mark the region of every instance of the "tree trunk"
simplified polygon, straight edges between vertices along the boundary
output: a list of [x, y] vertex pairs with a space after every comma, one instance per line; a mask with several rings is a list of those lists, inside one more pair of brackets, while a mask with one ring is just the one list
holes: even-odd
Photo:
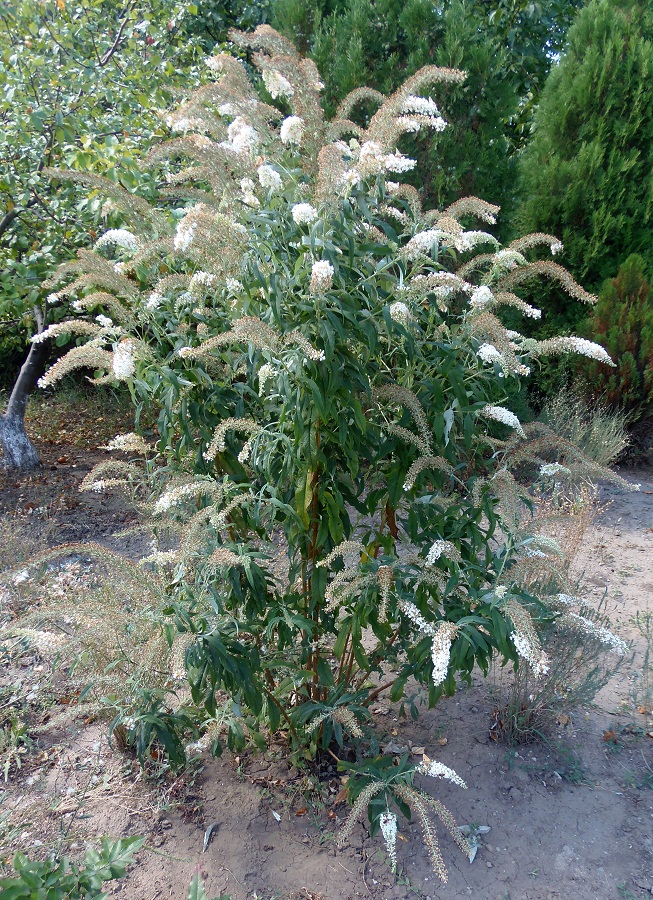
[[[32, 345], [15, 383], [4, 414], [0, 419], [0, 441], [4, 455], [0, 460], [0, 465], [4, 468], [12, 468], [30, 470], [37, 468], [41, 465], [38, 453], [25, 431], [24, 420], [27, 401], [43, 371], [48, 351], [47, 342], [32, 343]], [[44, 319], [41, 311], [34, 309], [39, 333], [43, 330]]]
[[38, 453], [25, 431], [24, 426], [24, 420], [19, 416], [9, 416], [5, 415], [0, 418], [0, 441], [4, 455], [0, 460], [0, 465], [4, 468], [12, 468], [24, 470], [32, 470], [37, 468], [41, 465]]

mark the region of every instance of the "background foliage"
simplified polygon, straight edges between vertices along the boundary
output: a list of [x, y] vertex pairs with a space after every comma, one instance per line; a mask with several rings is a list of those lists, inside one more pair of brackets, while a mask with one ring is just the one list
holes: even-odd
[[422, 65], [433, 64], [467, 70], [469, 76], [463, 85], [451, 87], [441, 99], [445, 117], [452, 125], [436, 148], [418, 150], [420, 165], [415, 182], [427, 206], [442, 206], [473, 193], [503, 207], [502, 226], [510, 220], [514, 196], [514, 153], [526, 139], [532, 114], [554, 56], [562, 48], [565, 32], [580, 4], [579, 0], [557, 0], [541, 3], [507, 0], [501, 3], [452, 0], [436, 4], [423, 0], [411, 0], [407, 4], [396, 0], [344, 0], [313, 3], [306, 0], [276, 0], [272, 13], [273, 24], [314, 58], [325, 82], [326, 109], [331, 112], [348, 91], [367, 84], [388, 94]]
[[600, 394], [609, 406], [627, 413], [631, 422], [653, 416], [653, 306], [646, 266], [643, 257], [633, 254], [620, 267], [617, 277], [606, 282], [588, 324], [588, 335], [602, 344], [616, 363], [616, 369], [606, 372], [604, 368], [591, 362], [582, 373], [588, 384], [586, 390]]
[[[539, 102], [532, 141], [526, 149], [521, 165], [519, 226], [526, 229], [552, 231], [565, 243], [564, 260], [574, 275], [595, 288], [615, 275], [619, 265], [632, 253], [640, 253], [648, 269], [653, 263], [653, 106], [649, 86], [653, 72], [653, 11], [650, 4], [628, 0], [592, 0], [580, 13], [569, 31], [566, 52], [558, 65], [551, 72]], [[553, 328], [574, 328], [579, 324], [579, 311], [566, 303], [558, 292], [548, 292], [554, 308]]]

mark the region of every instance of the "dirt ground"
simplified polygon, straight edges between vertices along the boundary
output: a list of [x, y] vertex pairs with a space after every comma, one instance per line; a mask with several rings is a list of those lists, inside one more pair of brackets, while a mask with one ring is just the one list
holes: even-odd
[[[653, 720], [633, 695], [645, 645], [630, 621], [637, 611], [653, 610], [653, 470], [625, 474], [642, 485], [639, 493], [624, 493], [611, 486], [601, 487], [602, 499], [611, 502], [587, 536], [579, 563], [599, 600], [607, 587], [617, 633], [635, 641], [633, 653], [590, 711], [569, 711], [546, 741], [510, 748], [492, 738], [500, 687], [496, 679], [478, 681], [414, 720], [400, 718], [398, 707], [382, 702], [373, 710], [380, 739], [411, 750], [419, 748], [457, 771], [469, 788], [423, 779], [422, 786], [449, 807], [459, 824], [488, 826], [472, 865], [442, 830], [439, 837], [450, 881], [444, 886], [434, 876], [416, 824], [400, 824], [399, 876], [391, 874], [380, 837], [371, 840], [365, 826], [357, 826], [345, 850], [336, 850], [334, 836], [348, 809], [339, 797], [342, 784], [336, 771], [323, 773], [321, 788], [282, 759], [282, 747], [273, 745], [266, 754], [201, 758], [193, 772], [175, 781], [154, 771], [144, 778], [133, 759], [110, 748], [103, 723], [93, 722], [39, 739], [38, 746], [22, 758], [22, 768], [0, 784], [0, 859], [8, 860], [16, 848], [36, 857], [56, 845], [73, 857], [98, 836], [146, 835], [147, 840], [127, 878], [107, 884], [108, 893], [132, 900], [185, 899], [195, 870], [204, 873], [208, 898], [226, 894], [233, 900], [319, 898], [326, 900], [476, 897], [491, 900], [540, 900], [547, 898], [642, 898], [653, 894]], [[110, 544], [112, 532], [132, 522], [133, 514], [124, 501], [76, 492], [82, 477], [105, 453], [97, 448], [70, 444], [60, 436], [41, 441], [44, 469], [30, 478], [0, 474], [0, 515], [18, 525], [29, 524], [51, 543], [90, 539]], [[44, 676], [37, 658], [20, 673], [0, 672], [0, 688], [6, 689], [18, 678], [31, 685]]]

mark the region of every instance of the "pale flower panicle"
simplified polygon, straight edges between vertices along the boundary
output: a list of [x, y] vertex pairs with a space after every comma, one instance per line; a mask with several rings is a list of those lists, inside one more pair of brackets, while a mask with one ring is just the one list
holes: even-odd
[[291, 211], [292, 217], [296, 224], [310, 224], [316, 220], [318, 215], [317, 210], [309, 203], [302, 202], [294, 205]]
[[540, 468], [540, 475], [544, 477], [553, 477], [557, 475], [571, 476], [571, 470], [567, 467], [558, 463], [551, 463], [549, 464], [543, 464]]
[[303, 118], [294, 115], [286, 118], [282, 123], [280, 131], [280, 137], [282, 142], [287, 145], [294, 145], [299, 146], [302, 141], [305, 129], [305, 122]]
[[432, 760], [425, 754], [424, 754], [422, 763], [417, 767], [417, 771], [421, 774], [436, 778], [441, 778], [452, 782], [465, 789], [468, 787], [465, 781], [452, 769], [438, 761]]
[[403, 301], [395, 301], [390, 305], [389, 310], [390, 317], [407, 330], [413, 317], [409, 308]]
[[132, 432], [118, 435], [109, 441], [103, 449], [125, 452], [133, 452], [147, 456], [151, 449], [140, 435]]
[[417, 259], [422, 256], [426, 256], [431, 252], [433, 248], [437, 249], [439, 245], [440, 231], [435, 229], [430, 229], [414, 235], [406, 245], [403, 251], [408, 259]]
[[263, 392], [268, 381], [269, 381], [276, 376], [276, 369], [271, 364], [267, 363], [261, 366], [258, 372], [259, 392]]
[[458, 632], [458, 627], [450, 622], [443, 621], [438, 624], [433, 637], [431, 649], [431, 654], [433, 666], [432, 677], [433, 684], [437, 687], [446, 680], [450, 663], [451, 645]]
[[426, 559], [426, 565], [431, 566], [435, 565], [436, 561], [443, 557], [457, 562], [461, 561], [460, 553], [456, 547], [450, 541], [439, 539], [432, 544], [428, 552]]
[[563, 336], [549, 339], [538, 343], [532, 353], [537, 356], [571, 352], [588, 357], [597, 361], [614, 367], [615, 364], [603, 347], [596, 343], [579, 337], [571, 336]]
[[125, 229], [110, 229], [103, 234], [95, 243], [96, 250], [109, 245], [117, 246], [130, 252], [136, 252], [140, 247], [140, 243], [137, 237], [131, 232]]
[[200, 289], [211, 287], [217, 279], [217, 275], [202, 271], [198, 271], [190, 278], [189, 289], [191, 293]]
[[242, 201], [248, 206], [257, 209], [261, 206], [260, 202], [254, 193], [255, 187], [254, 181], [250, 178], [243, 178], [240, 183], [242, 194]]
[[230, 147], [238, 154], [248, 154], [254, 151], [258, 145], [259, 141], [259, 136], [253, 127], [246, 122], [244, 118], [237, 116], [227, 129]]
[[489, 364], [498, 363], [502, 368], [505, 364], [504, 358], [500, 351], [493, 345], [489, 343], [483, 343], [477, 351], [477, 356], [484, 362]]
[[503, 407], [488, 404], [480, 410], [480, 414], [486, 418], [492, 419], [510, 427], [517, 431], [523, 437], [525, 437], [525, 433], [521, 424], [517, 416], [509, 410]]
[[283, 183], [281, 176], [273, 167], [268, 164], [261, 164], [257, 170], [258, 178], [260, 183], [263, 188], [274, 192], [282, 189]]
[[119, 380], [126, 380], [133, 376], [136, 370], [134, 350], [135, 350], [134, 342], [129, 339], [124, 339], [113, 347], [112, 369], [114, 377]]
[[293, 96], [295, 92], [291, 83], [282, 74], [275, 70], [269, 69], [264, 69], [262, 75], [264, 83], [268, 92], [273, 99], [280, 97], [289, 98]]
[[470, 299], [470, 305], [473, 307], [482, 309], [493, 303], [495, 298], [490, 288], [484, 284], [475, 289]]
[[187, 250], [193, 242], [197, 228], [197, 222], [189, 221], [186, 217], [177, 224], [173, 245], [175, 249], [181, 251]]
[[334, 268], [327, 260], [320, 260], [313, 264], [311, 273], [310, 292], [313, 294], [322, 294], [330, 290], [332, 286], [334, 272]]
[[397, 816], [388, 810], [380, 814], [379, 822], [381, 833], [383, 837], [390, 862], [392, 873], [396, 872], [397, 862], [396, 842], [397, 840]]

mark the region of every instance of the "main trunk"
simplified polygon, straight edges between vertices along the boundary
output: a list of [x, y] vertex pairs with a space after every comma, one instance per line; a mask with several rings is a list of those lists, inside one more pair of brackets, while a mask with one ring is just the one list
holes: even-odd
[[13, 468], [25, 470], [35, 469], [41, 465], [38, 453], [25, 431], [23, 418], [19, 416], [4, 416], [0, 417], [0, 441], [4, 455], [0, 463], [5, 468]]
[[[41, 463], [36, 449], [25, 431], [24, 419], [27, 401], [43, 371], [44, 365], [48, 350], [46, 341], [32, 344], [28, 355], [21, 369], [9, 399], [5, 413], [0, 419], [0, 441], [4, 455], [0, 462], [1, 467], [28, 470], [39, 467]], [[42, 329], [42, 317], [37, 318], [40, 332]]]

